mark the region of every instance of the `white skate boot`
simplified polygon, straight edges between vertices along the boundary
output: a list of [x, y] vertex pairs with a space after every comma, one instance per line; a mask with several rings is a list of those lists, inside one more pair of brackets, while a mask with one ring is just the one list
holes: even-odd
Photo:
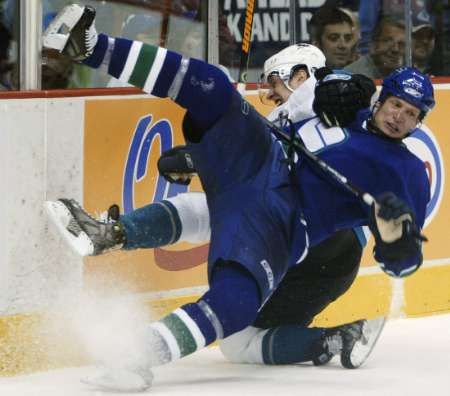
[[43, 35], [43, 43], [44, 47], [57, 50], [70, 57], [73, 61], [80, 62], [91, 55], [97, 42], [98, 38], [94, 23], [96, 14], [95, 9], [89, 6], [81, 6], [76, 4], [72, 4], [65, 7], [61, 10], [48, 26]]
[[126, 241], [125, 231], [122, 224], [119, 220], [119, 211], [116, 204], [110, 207], [106, 221], [97, 220], [90, 215], [73, 199], [60, 199], [56, 201], [45, 201], [45, 208], [51, 220], [57, 227], [61, 234], [75, 252], [82, 256], [98, 255], [121, 248]]

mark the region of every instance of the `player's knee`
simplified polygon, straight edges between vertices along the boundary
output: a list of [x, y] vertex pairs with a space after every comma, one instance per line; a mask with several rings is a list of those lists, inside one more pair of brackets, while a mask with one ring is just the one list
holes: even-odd
[[191, 193], [180, 194], [167, 199], [176, 208], [181, 224], [181, 233], [179, 241], [184, 241], [192, 243], [199, 243], [208, 242], [210, 239], [210, 217], [205, 194], [198, 192], [189, 192]]

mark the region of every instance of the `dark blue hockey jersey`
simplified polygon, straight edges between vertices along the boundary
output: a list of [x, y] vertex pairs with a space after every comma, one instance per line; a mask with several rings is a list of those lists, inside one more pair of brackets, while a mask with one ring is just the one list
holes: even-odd
[[[307, 223], [307, 234], [310, 244], [316, 244], [338, 230], [353, 228], [368, 223], [368, 207], [357, 198], [322, 174], [302, 157], [297, 164], [298, 198], [293, 198], [293, 188], [282, 189], [290, 183], [286, 175], [286, 165], [282, 165], [280, 147], [269, 143], [270, 129], [262, 122], [258, 122], [255, 110], [239, 97], [224, 73], [215, 67], [199, 60], [185, 58], [169, 50], [123, 39], [112, 40], [101, 34], [94, 53], [85, 63], [93, 67], [98, 67], [105, 62], [105, 55], [109, 53], [108, 72], [120, 80], [137, 86], [147, 92], [160, 97], [170, 97], [177, 103], [187, 109], [194, 134], [196, 129], [206, 131], [209, 143], [203, 144], [202, 153], [194, 162], [205, 171], [199, 173], [204, 181], [210, 180], [210, 199], [219, 191], [226, 192], [220, 196], [222, 208], [216, 207], [225, 221], [233, 211], [247, 213], [247, 232], [261, 237], [250, 255], [250, 239], [222, 248], [223, 252], [240, 246], [250, 262], [263, 263], [257, 257], [263, 245], [269, 251], [277, 232], [261, 232], [261, 227], [276, 229], [276, 222], [282, 217], [283, 224], [279, 231], [286, 234], [286, 250], [301, 244], [302, 232], [293, 231], [290, 218], [295, 220], [300, 206]], [[423, 226], [430, 190], [424, 164], [401, 144], [367, 131], [364, 125], [369, 113], [360, 114], [359, 121], [350, 128], [325, 128], [316, 117], [298, 125], [298, 132], [307, 147], [354, 183], [375, 197], [384, 192], [391, 191], [406, 202], [412, 210], [419, 228]], [[411, 273], [420, 263], [419, 257], [410, 257], [404, 262], [395, 264], [396, 275]], [[239, 236], [239, 227], [230, 218], [226, 227], [221, 229], [226, 233]], [[277, 188], [280, 193], [268, 204], [263, 195], [274, 193]], [[242, 184], [242, 189], [233, 191], [233, 184]], [[277, 204], [283, 210], [281, 217], [276, 209]], [[220, 240], [221, 235], [214, 237], [215, 231], [212, 226], [213, 239]], [[257, 211], [261, 212], [260, 220], [255, 221]], [[251, 185], [252, 174], [258, 182]], [[252, 206], [252, 196], [258, 198]], [[294, 233], [298, 240], [292, 241]], [[260, 185], [268, 182], [267, 188]]]
[[[371, 113], [367, 110], [360, 113], [360, 122], [356, 122], [349, 128], [325, 128], [317, 117], [298, 124], [298, 135], [304, 140], [306, 147], [315, 152], [328, 164], [344, 175], [355, 184], [375, 197], [384, 192], [391, 191], [404, 200], [413, 211], [417, 223], [421, 228], [424, 223], [426, 206], [430, 198], [430, 187], [424, 163], [407, 149], [403, 143], [385, 138], [368, 131], [364, 126]], [[312, 244], [319, 242], [336, 230], [367, 224], [368, 207], [328, 176], [326, 176], [307, 161], [301, 160], [296, 168], [301, 188], [302, 205], [308, 225], [308, 233]]]

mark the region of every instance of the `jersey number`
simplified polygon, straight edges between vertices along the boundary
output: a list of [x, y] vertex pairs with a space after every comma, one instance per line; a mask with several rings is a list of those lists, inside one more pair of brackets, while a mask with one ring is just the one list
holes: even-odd
[[341, 127], [334, 127], [328, 128], [317, 118], [313, 118], [304, 124], [298, 131], [298, 133], [304, 143], [306, 148], [311, 152], [316, 153], [346, 140], [347, 134]]

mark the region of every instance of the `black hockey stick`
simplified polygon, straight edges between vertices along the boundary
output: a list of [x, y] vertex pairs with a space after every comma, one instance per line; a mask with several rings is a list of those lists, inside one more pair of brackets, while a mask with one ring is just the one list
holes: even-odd
[[[369, 193], [363, 190], [350, 181], [350, 180], [317, 156], [307, 149], [299, 138], [295, 134], [295, 130], [292, 129], [292, 133], [288, 134], [281, 128], [265, 118], [262, 115], [261, 118], [275, 136], [295, 149], [305, 156], [309, 162], [315, 166], [326, 175], [330, 177], [343, 187], [370, 207], [376, 202], [375, 198]], [[424, 242], [429, 240], [419, 231], [413, 233], [417, 238]], [[295, 128], [289, 119], [290, 128]]]
[[238, 83], [245, 83], [247, 80], [247, 73], [249, 58], [251, 43], [252, 29], [254, 12], [255, 4], [255, 0], [247, 0], [244, 26], [242, 38], [241, 51], [239, 70]]

